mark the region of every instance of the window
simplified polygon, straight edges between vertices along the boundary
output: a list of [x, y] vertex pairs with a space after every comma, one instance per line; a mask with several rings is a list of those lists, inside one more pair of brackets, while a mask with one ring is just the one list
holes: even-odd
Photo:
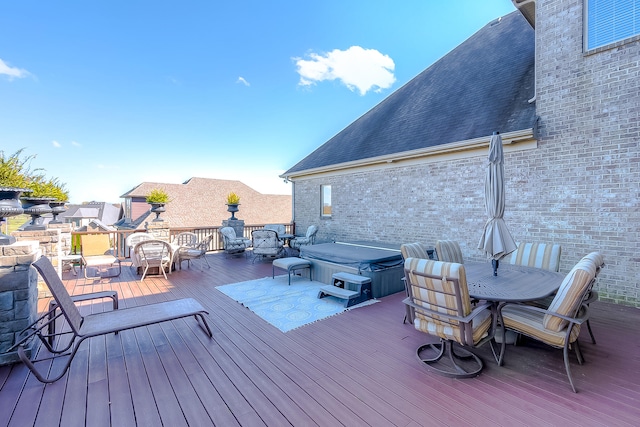
[[586, 50], [594, 49], [598, 47], [640, 34], [640, 0], [585, 0], [586, 10], [586, 19], [585, 30]]
[[126, 197], [128, 198], [125, 198], [124, 217], [125, 219], [132, 220], [132, 208], [131, 204], [132, 202], [130, 197]]
[[331, 217], [332, 212], [331, 193], [331, 185], [321, 185], [321, 217]]

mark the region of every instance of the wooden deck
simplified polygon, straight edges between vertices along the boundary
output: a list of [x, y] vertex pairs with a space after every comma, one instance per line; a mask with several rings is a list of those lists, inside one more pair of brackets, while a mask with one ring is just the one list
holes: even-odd
[[[119, 292], [122, 307], [191, 296], [207, 307], [214, 338], [209, 339], [193, 318], [189, 318], [92, 339], [84, 343], [71, 366], [70, 372], [57, 382], [46, 386], [38, 382], [22, 364], [0, 368], [0, 426], [108, 426], [234, 426], [301, 426], [318, 425], [323, 426], [516, 425], [609, 426], [638, 425], [640, 418], [640, 310], [598, 302], [592, 304], [592, 324], [598, 343], [592, 345], [585, 328], [580, 339], [586, 363], [580, 367], [572, 356], [572, 371], [579, 393], [574, 394], [569, 387], [560, 351], [529, 342], [508, 348], [505, 367], [497, 367], [487, 346], [478, 351], [485, 361], [485, 369], [478, 378], [463, 380], [449, 379], [427, 372], [415, 358], [415, 349], [430, 338], [402, 322], [404, 313], [401, 293], [386, 297], [380, 303], [350, 311], [284, 334], [217, 290], [215, 286], [272, 275], [270, 262], [251, 262], [242, 257], [228, 259], [222, 254], [209, 254], [210, 270], [197, 260], [189, 269], [175, 271], [166, 282], [162, 276], [150, 276], [142, 283], [125, 264], [121, 276], [111, 280], [87, 281], [80, 275], [64, 274], [65, 282], [73, 295], [112, 288]], [[108, 303], [82, 304], [82, 311], [101, 310], [110, 307]]]

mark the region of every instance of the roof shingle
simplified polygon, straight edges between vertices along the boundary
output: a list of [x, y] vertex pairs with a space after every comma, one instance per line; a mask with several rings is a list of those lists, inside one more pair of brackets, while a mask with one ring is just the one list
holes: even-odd
[[494, 130], [503, 133], [534, 128], [536, 119], [535, 104], [527, 102], [534, 94], [534, 31], [519, 12], [514, 12], [488, 24], [456, 48], [392, 94], [283, 174], [287, 176], [297, 172], [450, 143], [464, 141], [491, 135]]

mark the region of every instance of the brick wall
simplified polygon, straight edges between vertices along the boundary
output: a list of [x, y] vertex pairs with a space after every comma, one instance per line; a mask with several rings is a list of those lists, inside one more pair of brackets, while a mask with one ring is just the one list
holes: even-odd
[[[561, 272], [566, 272], [583, 256], [596, 249], [604, 254], [606, 264], [597, 285], [602, 300], [640, 306], [640, 147], [640, 40], [585, 55], [582, 49], [582, 0], [538, 0], [536, 28], [536, 109], [540, 117], [537, 149], [505, 152], [506, 202], [505, 220], [516, 241], [537, 241], [557, 243], [562, 246]], [[474, 157], [411, 165], [386, 166], [358, 172], [295, 180], [294, 205], [296, 228], [303, 231], [310, 223], [320, 226], [316, 241], [339, 240], [365, 240], [396, 244], [418, 241], [433, 245], [437, 239], [453, 239], [460, 242], [465, 258], [481, 260], [483, 256], [477, 246], [486, 217], [484, 209], [485, 152]], [[323, 183], [332, 185], [333, 214], [331, 219], [320, 218], [320, 187]]]
[[583, 0], [537, 0], [536, 55], [537, 112], [540, 117], [540, 152], [548, 152], [548, 160], [541, 162], [540, 172], [549, 176], [544, 186], [556, 197], [546, 197], [551, 209], [550, 222], [562, 225], [570, 252], [577, 255], [584, 248], [596, 248], [604, 253], [607, 265], [598, 284], [602, 297], [613, 301], [640, 306], [640, 214], [638, 198], [640, 194], [640, 40], [622, 43], [585, 54], [583, 50]]

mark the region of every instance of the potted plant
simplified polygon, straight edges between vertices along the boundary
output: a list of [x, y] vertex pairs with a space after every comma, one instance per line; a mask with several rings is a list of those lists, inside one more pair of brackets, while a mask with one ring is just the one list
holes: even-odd
[[227, 210], [233, 215], [228, 219], [231, 220], [236, 220], [235, 216], [235, 212], [238, 212], [238, 207], [240, 200], [240, 198], [236, 193], [232, 192], [227, 195], [226, 203], [227, 207]]
[[164, 221], [160, 217], [161, 213], [166, 211], [165, 204], [169, 203], [169, 197], [167, 192], [162, 189], [157, 188], [152, 190], [146, 197], [146, 202], [152, 206], [151, 211], [156, 214], [156, 218], [152, 221]]
[[[53, 209], [50, 204], [57, 201], [58, 205], [54, 219], [56, 219], [57, 215], [64, 210], [64, 203], [68, 198], [68, 193], [65, 189], [64, 184], [60, 183], [57, 178], [46, 179], [43, 175], [36, 175], [29, 178], [27, 186], [31, 191], [28, 197], [22, 197], [24, 212], [32, 216], [31, 224], [24, 229], [27, 230], [40, 230], [45, 229], [42, 216], [47, 213], [52, 213]], [[58, 204], [62, 201], [62, 205]], [[58, 209], [62, 206], [62, 210]]]
[[[5, 156], [4, 152], [0, 150], [0, 223], [11, 217], [23, 214], [23, 208], [19, 198], [21, 193], [29, 191], [27, 187], [27, 175], [29, 170], [28, 165], [30, 161], [34, 156], [30, 156], [23, 159], [21, 157], [22, 150], [18, 150], [17, 152], [9, 156]], [[4, 234], [0, 230], [0, 245], [7, 245], [15, 242], [15, 238]]]
[[52, 209], [53, 219], [49, 222], [52, 224], [58, 224], [63, 222], [59, 220], [57, 218], [58, 215], [66, 210], [65, 204], [66, 204], [69, 198], [69, 194], [64, 185], [65, 184], [59, 184], [57, 180], [53, 180], [53, 184], [49, 192], [50, 197], [55, 198], [49, 204]]

